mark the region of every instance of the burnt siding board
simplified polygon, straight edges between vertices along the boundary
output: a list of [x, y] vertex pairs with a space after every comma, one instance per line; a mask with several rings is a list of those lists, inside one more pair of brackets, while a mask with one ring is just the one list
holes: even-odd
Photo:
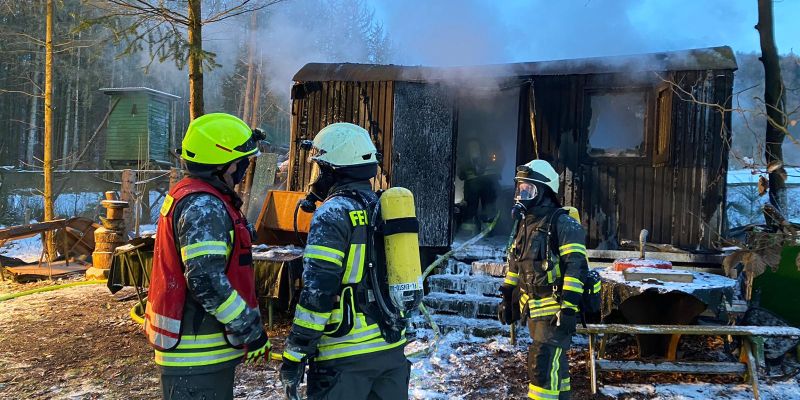
[[450, 223], [454, 193], [454, 163], [455, 155], [454, 120], [454, 99], [452, 94], [442, 85], [401, 82], [396, 82], [394, 88], [394, 136], [392, 158], [393, 169], [392, 185], [405, 187], [414, 192], [418, 218], [420, 222], [420, 246], [445, 247], [450, 245], [451, 241]]
[[[348, 122], [357, 124], [370, 131], [379, 150], [391, 151], [391, 126], [383, 126], [391, 121], [391, 109], [383, 107], [391, 104], [391, 85], [384, 82], [384, 91], [377, 89], [381, 82], [307, 82], [296, 84], [293, 91], [292, 116], [293, 141], [290, 146], [290, 165], [288, 190], [305, 191], [310, 180], [311, 164], [307, 162], [308, 153], [299, 148], [298, 143], [303, 140], [312, 140], [320, 130], [331, 123], [340, 122]], [[391, 162], [384, 157], [384, 165], [388, 166]], [[373, 94], [364, 97], [362, 93]], [[363, 92], [358, 88], [367, 88]], [[371, 112], [372, 120], [367, 116]]]
[[[723, 157], [726, 151], [725, 142], [719, 135], [723, 118], [708, 112], [709, 107], [684, 101], [679, 104], [676, 95], [672, 102], [679, 105], [673, 108], [672, 160], [663, 167], [653, 167], [647, 160], [631, 163], [627, 160], [595, 160], [585, 154], [585, 144], [587, 139], [589, 110], [580, 110], [587, 106], [584, 100], [577, 101], [575, 119], [581, 122], [578, 143], [567, 142], [567, 135], [559, 135], [561, 147], [558, 152], [562, 169], [570, 165], [569, 155], [574, 154], [584, 166], [579, 178], [574, 183], [564, 182], [564, 185], [574, 185], [574, 192], [565, 189], [564, 195], [573, 193], [586, 222], [590, 246], [614, 247], [620, 239], [637, 239], [641, 229], [649, 229], [651, 240], [687, 248], [712, 247], [711, 239], [721, 233], [722, 221], [709, 225], [711, 215], [720, 215], [724, 197]], [[721, 85], [702, 85], [706, 71], [678, 73], [675, 81], [680, 83], [682, 88], [709, 102], [724, 104], [731, 91], [728, 70], [721, 74]], [[542, 125], [542, 135], [549, 130], [567, 130], [562, 121], [554, 126], [546, 108], [541, 106], [537, 103], [537, 126]], [[546, 83], [535, 80], [536, 98], [551, 94]], [[620, 83], [616, 77], [595, 77], [592, 81], [596, 85]], [[582, 94], [584, 89], [570, 90]], [[560, 112], [556, 118], [563, 116]]]
[[[520, 89], [516, 162], [520, 164], [534, 158], [534, 147], [530, 129], [529, 96], [534, 96], [537, 143], [540, 157], [553, 161], [562, 174], [561, 191], [565, 204], [575, 206], [581, 214], [590, 247], [617, 248], [620, 239], [637, 239], [641, 228], [649, 229], [651, 241], [692, 249], [710, 247], [725, 227], [724, 205], [729, 131], [722, 129], [722, 124], [730, 125], [730, 116], [682, 98], [676, 91], [672, 98], [670, 157], [663, 165], [653, 166], [651, 153], [644, 159], [599, 159], [588, 156], [586, 149], [590, 113], [585, 94], [587, 89], [611, 85], [615, 87], [661, 84], [646, 76], [633, 77], [634, 85], [621, 76], [563, 75], [532, 77], [531, 89]], [[423, 182], [419, 192], [420, 215], [431, 216], [439, 228], [423, 232], [425, 246], [449, 246], [452, 193], [456, 109], [432, 111], [434, 84], [384, 81], [378, 82], [314, 82], [317, 88], [293, 100], [293, 136], [311, 140], [316, 132], [330, 122], [343, 121], [358, 123], [373, 134], [376, 145], [384, 155], [382, 170], [388, 181], [396, 185], [411, 186], [419, 177], [404, 168], [403, 146], [432, 146], [421, 132], [431, 132], [430, 117], [420, 119], [419, 114], [432, 115], [441, 112], [435, 129], [441, 134], [447, 126], [450, 143], [449, 155], [437, 154], [431, 158], [449, 158], [445, 165], [429, 166], [430, 160], [421, 160], [415, 171], [447, 171], [449, 178], [433, 176]], [[733, 75], [731, 70], [717, 71], [678, 71], [671, 76], [681, 89], [705, 101], [729, 106]], [[293, 141], [290, 184], [291, 190], [305, 190], [310, 170], [303, 153]], [[654, 115], [648, 115], [648, 136], [653, 134]], [[442, 98], [452, 100], [443, 89], [437, 89]], [[648, 137], [648, 154], [655, 137]], [[439, 187], [440, 194], [431, 193], [431, 187]], [[412, 102], [418, 102], [424, 106], [412, 108]], [[435, 211], [430, 208], [435, 202], [440, 202]], [[711, 76], [710, 85], [703, 80]], [[375, 182], [376, 188], [386, 183]]]

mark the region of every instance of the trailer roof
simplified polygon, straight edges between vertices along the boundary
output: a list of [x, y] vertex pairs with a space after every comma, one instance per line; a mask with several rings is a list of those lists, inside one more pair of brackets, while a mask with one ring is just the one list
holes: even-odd
[[298, 82], [329, 81], [426, 81], [449, 80], [461, 78], [503, 78], [550, 75], [573, 75], [628, 72], [703, 70], [736, 70], [737, 66], [733, 51], [727, 46], [645, 54], [548, 61], [544, 61], [474, 66], [442, 67], [342, 63], [310, 63], [301, 68], [292, 79]]
[[175, 100], [180, 99], [180, 97], [175, 95], [149, 88], [145, 87], [123, 87], [119, 88], [103, 88], [97, 89], [107, 95], [118, 94], [129, 92], [134, 93], [143, 92], [157, 96], [164, 97]]

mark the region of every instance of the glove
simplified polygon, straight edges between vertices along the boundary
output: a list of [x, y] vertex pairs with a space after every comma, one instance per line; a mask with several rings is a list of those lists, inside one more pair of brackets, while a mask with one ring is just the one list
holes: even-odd
[[284, 358], [280, 371], [280, 379], [284, 387], [284, 389], [287, 399], [292, 400], [300, 400], [299, 390], [299, 386], [303, 376], [304, 370], [304, 363], [300, 362], [297, 362]]
[[262, 329], [261, 335], [255, 340], [246, 344], [245, 347], [246, 352], [244, 359], [244, 364], [255, 364], [262, 360], [268, 360], [271, 344], [268, 339], [267, 335]]
[[502, 295], [503, 299], [498, 308], [497, 313], [498, 319], [502, 324], [506, 325], [510, 325], [514, 322], [513, 315], [513, 292], [514, 288], [511, 286], [503, 284], [500, 288]]
[[510, 325], [513, 323], [512, 316], [513, 318], [512, 312], [513, 310], [511, 305], [504, 300], [499, 304], [497, 312], [497, 316], [499, 321], [504, 325]]

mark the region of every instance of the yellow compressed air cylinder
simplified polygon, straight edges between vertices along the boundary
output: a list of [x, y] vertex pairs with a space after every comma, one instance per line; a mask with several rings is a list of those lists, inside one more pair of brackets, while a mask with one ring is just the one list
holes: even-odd
[[567, 206], [562, 208], [568, 211], [569, 216], [576, 220], [580, 224], [581, 220], [579, 212], [575, 207]]
[[384, 241], [387, 269], [389, 292], [395, 306], [405, 311], [409, 311], [417, 306], [422, 299], [423, 291], [418, 235], [418, 224], [415, 212], [414, 199], [412, 192], [406, 188], [394, 187], [385, 191], [380, 198], [381, 215], [384, 222]]

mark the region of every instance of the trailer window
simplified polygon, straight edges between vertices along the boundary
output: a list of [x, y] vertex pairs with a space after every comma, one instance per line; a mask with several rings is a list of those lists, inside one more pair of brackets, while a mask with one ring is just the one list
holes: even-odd
[[615, 156], [640, 157], [644, 155], [645, 139], [646, 93], [642, 91], [623, 91], [590, 93], [589, 109], [590, 117], [588, 135], [588, 151], [591, 156]]

